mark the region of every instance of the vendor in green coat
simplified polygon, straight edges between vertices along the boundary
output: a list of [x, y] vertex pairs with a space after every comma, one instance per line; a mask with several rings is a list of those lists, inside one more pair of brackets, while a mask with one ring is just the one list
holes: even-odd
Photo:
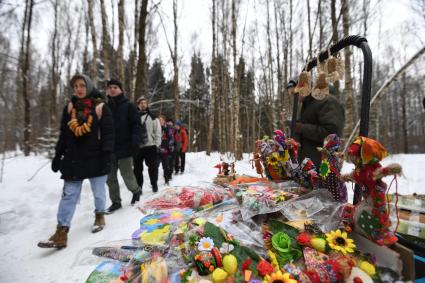
[[[322, 100], [318, 100], [309, 95], [305, 97], [300, 96], [302, 103], [300, 114], [299, 113], [294, 132], [295, 132], [294, 137], [301, 145], [299, 153], [298, 160], [300, 163], [306, 157], [308, 157], [313, 161], [317, 169], [321, 161], [321, 155], [317, 148], [322, 146], [324, 138], [331, 134], [335, 133], [342, 138], [342, 134], [345, 122], [345, 116], [344, 109], [337, 99], [334, 95], [334, 89], [331, 85], [329, 88], [330, 95]], [[288, 92], [291, 93], [290, 89], [294, 87], [288, 83]]]

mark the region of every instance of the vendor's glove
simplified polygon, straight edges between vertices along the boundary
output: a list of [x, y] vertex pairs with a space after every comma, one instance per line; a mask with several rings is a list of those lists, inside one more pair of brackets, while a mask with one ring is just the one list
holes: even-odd
[[59, 155], [55, 155], [55, 156], [52, 161], [51, 167], [52, 171], [56, 173], [57, 172], [58, 172], [60, 168], [61, 156]]

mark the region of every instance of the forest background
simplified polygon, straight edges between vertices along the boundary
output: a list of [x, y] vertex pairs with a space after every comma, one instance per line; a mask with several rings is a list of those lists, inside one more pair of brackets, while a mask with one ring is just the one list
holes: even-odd
[[[255, 140], [272, 133], [273, 129], [284, 127], [282, 120], [291, 118], [293, 99], [288, 96], [285, 86], [291, 77], [297, 77], [306, 62], [346, 35], [360, 35], [367, 38], [372, 50], [373, 59], [372, 96], [379, 93], [370, 110], [370, 136], [379, 139], [392, 153], [414, 153], [425, 152], [425, 112], [421, 102], [425, 96], [425, 69], [425, 0], [381, 1], [313, 0], [111, 0], [0, 0], [0, 152], [21, 149], [26, 155], [51, 151], [58, 134], [60, 115], [72, 92], [68, 80], [75, 72], [83, 72], [91, 76], [99, 89], [104, 90], [106, 79], [113, 77], [124, 81], [126, 93], [132, 101], [143, 94], [149, 97], [151, 111], [184, 121], [187, 126], [190, 138], [189, 151], [215, 151], [233, 153], [236, 159], [240, 159], [243, 152], [253, 152]], [[359, 49], [352, 47], [339, 52], [345, 63], [345, 79], [335, 84], [336, 96], [345, 107], [346, 121], [344, 136], [346, 142], [359, 118], [362, 80], [363, 56]]]

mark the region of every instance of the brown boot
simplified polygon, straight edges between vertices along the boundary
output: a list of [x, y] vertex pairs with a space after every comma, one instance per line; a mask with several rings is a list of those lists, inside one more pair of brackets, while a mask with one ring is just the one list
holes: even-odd
[[45, 248], [56, 248], [60, 249], [66, 247], [67, 245], [67, 236], [69, 229], [68, 227], [58, 225], [56, 231], [48, 240], [49, 241], [43, 241], [38, 243], [38, 247]]
[[92, 228], [92, 233], [96, 233], [102, 230], [104, 230], [103, 229], [105, 225], [104, 213], [96, 212], [95, 215], [95, 221]]

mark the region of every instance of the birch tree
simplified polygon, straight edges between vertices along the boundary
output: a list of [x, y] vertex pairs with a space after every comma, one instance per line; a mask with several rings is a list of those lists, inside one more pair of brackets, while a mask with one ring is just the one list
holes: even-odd
[[108, 25], [109, 25], [108, 19], [105, 6], [105, 0], [100, 0], [101, 7], [101, 11], [102, 33], [102, 51], [103, 73], [103, 80], [105, 81], [109, 79], [110, 77], [110, 56], [111, 42]]
[[119, 36], [119, 40], [117, 52], [117, 71], [119, 80], [123, 82], [124, 80], [124, 57], [123, 53], [124, 41], [125, 19], [125, 0], [119, 0], [118, 5]]
[[216, 48], [217, 44], [216, 27], [216, 0], [212, 0], [212, 15], [211, 19], [212, 29], [212, 43], [211, 76], [211, 95], [209, 113], [209, 122], [207, 142], [207, 155], [210, 155], [212, 148], [212, 140], [214, 128], [216, 108], [217, 84], [217, 69]]
[[146, 21], [148, 13], [147, 9], [148, 5], [148, 0], [142, 0], [138, 26], [138, 35], [139, 57], [137, 62], [137, 66], [136, 83], [134, 96], [136, 97], [147, 94], [146, 91], [146, 50], [145, 46], [146, 40], [145, 41], [146, 35]]
[[96, 32], [94, 22], [93, 8], [94, 10], [93, 0], [87, 0], [88, 4], [88, 17], [91, 34], [92, 40], [93, 53], [92, 56], [92, 61], [90, 65], [90, 76], [94, 83], [95, 85], [97, 82], [97, 60], [98, 56], [97, 43]]
[[22, 90], [23, 111], [24, 120], [23, 127], [24, 127], [23, 136], [24, 155], [27, 156], [29, 155], [31, 148], [30, 142], [31, 136], [31, 128], [30, 105], [30, 72], [31, 64], [30, 60], [31, 36], [31, 31], [33, 16], [34, 0], [26, 0], [25, 9], [24, 19], [22, 27], [22, 33], [20, 61], [19, 68], [20, 66], [20, 79], [22, 83]]

